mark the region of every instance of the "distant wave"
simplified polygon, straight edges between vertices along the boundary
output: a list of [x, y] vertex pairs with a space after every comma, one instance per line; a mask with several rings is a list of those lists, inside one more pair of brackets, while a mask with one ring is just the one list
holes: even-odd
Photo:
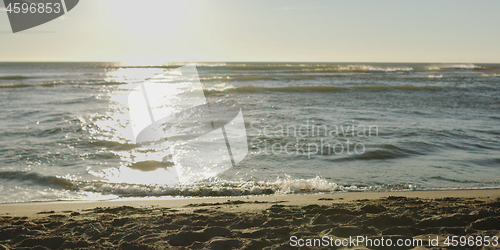
[[[342, 72], [375, 73], [402, 73], [418, 71], [432, 71], [455, 70], [487, 70], [494, 69], [497, 67], [481, 66], [470, 63], [427, 64], [418, 64], [404, 63], [400, 64], [368, 63], [297, 63], [209, 63], [211, 62], [205, 63], [196, 63], [197, 68], [217, 68], [234, 71], [234, 70], [255, 71], [281, 71], [288, 72], [292, 71], [323, 72]], [[170, 63], [172, 64], [160, 65], [127, 65], [117, 66], [117, 68], [153, 68], [168, 69], [175, 68], [186, 65], [186, 63]]]
[[24, 84], [20, 83], [10, 84], [0, 84], [0, 89], [7, 88], [15, 88], [34, 87], [38, 86], [43, 87], [53, 87], [61, 85], [77, 85], [75, 86], [82, 85], [118, 85], [127, 84], [122, 82], [98, 81], [91, 82], [87, 81], [85, 82], [79, 81], [81, 82], [73, 81], [52, 81], [50, 82], [44, 82], [34, 85]]
[[386, 66], [358, 65], [357, 64], [351, 65], [342, 65], [320, 64], [275, 64], [261, 65], [244, 64], [240, 65], [229, 65], [225, 67], [233, 69], [250, 70], [292, 70], [297, 70], [311, 72], [324, 72], [355, 73], [390, 73], [407, 72], [411, 72], [415, 70], [411, 67], [390, 67]]
[[82, 85], [118, 85], [127, 84], [123, 82], [112, 81], [96, 80], [98, 81], [93, 80], [95, 81], [52, 81], [39, 83], [38, 86], [45, 87], [52, 87], [60, 85], [77, 85], [75, 86]]
[[428, 75], [427, 78], [435, 79], [437, 78], [441, 78], [444, 76], [442, 75]]
[[[176, 68], [188, 65], [189, 63], [167, 63], [169, 64], [157, 65], [159, 64], [153, 65], [119, 65], [115, 67], [117, 68], [160, 68], [167, 69]], [[208, 63], [201, 62], [197, 62], [196, 65], [198, 67], [223, 67], [228, 65], [225, 63], [212, 63], [208, 62]]]
[[29, 77], [17, 75], [14, 75], [10, 76], [0, 76], [0, 80], [19, 80], [32, 78], [33, 77]]
[[65, 82], [61, 81], [52, 81], [50, 82], [45, 82], [37, 84], [40, 86], [46, 87], [50, 87], [62, 84], [65, 84]]
[[409, 72], [413, 72], [414, 70], [414, 69], [410, 67], [402, 68], [382, 68], [368, 67], [366, 70], [367, 72], [372, 73], [388, 73]]
[[31, 85], [21, 84], [8, 84], [4, 85], [0, 85], [0, 89], [7, 88], [18, 88], [31, 87]]
[[483, 67], [472, 64], [444, 64], [440, 65], [436, 65], [430, 66], [427, 68], [429, 71], [439, 71], [445, 69], [449, 69], [468, 70], [483, 69]]
[[481, 77], [491, 77], [489, 76], [493, 77], [497, 77], [500, 76], [500, 73], [492, 73], [490, 74], [482, 74]]
[[[343, 64], [313, 63], [196, 63], [196, 66], [200, 68], [207, 67], [209, 68], [218, 67], [230, 70], [270, 70], [274, 71], [279, 70], [291, 71], [289, 70], [300, 71], [309, 71], [314, 72], [321, 71], [326, 72], [330, 71], [335, 72], [368, 72], [377, 73], [400, 72], [410, 72], [415, 70], [411, 67], [405, 66], [400, 67], [396, 66], [360, 64]], [[183, 66], [186, 64], [170, 64], [168, 65], [158, 65], [136, 66], [119, 66], [119, 68], [159, 68], [168, 69]]]
[[164, 65], [135, 65], [137, 66], [131, 65], [124, 65], [122, 66], [117, 66], [114, 68], [139, 68], [146, 69], [153, 68], [170, 69], [180, 67], [180, 65], [170, 65], [172, 66]]
[[440, 86], [414, 86], [410, 85], [396, 86], [390, 86], [370, 85], [368, 86], [355, 86], [349, 87], [327, 86], [299, 86], [277, 87], [269, 87], [247, 86], [226, 89], [222, 92], [239, 92], [243, 93], [262, 92], [295, 92], [308, 91], [329, 92], [352, 91], [430, 91], [453, 90], [470, 90], [474, 89], [483, 90], [492, 90], [495, 88], [481, 87], [470, 87]]

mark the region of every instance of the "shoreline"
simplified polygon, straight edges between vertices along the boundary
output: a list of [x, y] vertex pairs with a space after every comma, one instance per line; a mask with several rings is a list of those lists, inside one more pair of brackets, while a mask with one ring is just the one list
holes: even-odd
[[[496, 198], [500, 198], [500, 188], [490, 188], [486, 189], [470, 189], [448, 190], [435, 190], [401, 191], [367, 192], [343, 192], [324, 194], [319, 193], [307, 194], [272, 195], [232, 196], [208, 197], [173, 197], [169, 198], [155, 197], [125, 197], [108, 200], [83, 200], [61, 201], [41, 201], [14, 203], [8, 203], [0, 204], [0, 216], [31, 216], [36, 215], [36, 212], [49, 211], [59, 212], [71, 210], [88, 209], [96, 207], [131, 206], [135, 207], [152, 206], [158, 206], [178, 208], [191, 204], [214, 203], [221, 203], [229, 201], [262, 202], [273, 202], [282, 201], [288, 205], [298, 205], [309, 203], [321, 204], [333, 200], [340, 203], [346, 203], [361, 199], [379, 199], [391, 196], [402, 196], [410, 198], [414, 198], [433, 199], [451, 197], [470, 198], [483, 198], [487, 197]], [[323, 202], [317, 199], [325, 199]]]

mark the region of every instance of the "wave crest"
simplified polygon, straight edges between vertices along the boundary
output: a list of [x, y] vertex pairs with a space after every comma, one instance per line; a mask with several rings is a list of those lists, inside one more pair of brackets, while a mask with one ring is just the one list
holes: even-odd
[[33, 172], [11, 171], [0, 172], [0, 179], [7, 180], [27, 181], [35, 184], [47, 186], [53, 186], [65, 189], [72, 189], [74, 184], [70, 181], [63, 178], [58, 177], [54, 176], [44, 176], [40, 174]]
[[32, 78], [30, 77], [18, 75], [13, 75], [11, 76], [0, 76], [0, 80], [20, 80]]
[[3, 85], [0, 85], [0, 89], [7, 88], [20, 88], [29, 87], [32, 85], [22, 84], [7, 84]]
[[362, 187], [336, 184], [318, 176], [310, 179], [293, 179], [287, 176], [286, 178], [280, 179], [273, 182], [267, 181], [224, 181], [222, 180], [202, 182], [188, 185], [166, 186], [117, 183], [95, 182], [81, 182], [76, 184], [75, 188], [80, 191], [98, 193], [105, 195], [112, 195], [132, 197], [161, 196], [205, 197], [230, 196], [257, 195], [275, 195], [324, 193], [341, 192], [380, 191], [403, 190], [411, 190], [415, 188], [411, 185], [407, 185], [403, 184], [399, 185], [369, 186]]
[[222, 93], [231, 92], [249, 93], [260, 92], [299, 92], [308, 91], [329, 92], [352, 91], [430, 91], [453, 90], [470, 90], [472, 89], [487, 90], [491, 88], [478, 86], [479, 87], [471, 87], [443, 86], [435, 86], [431, 85], [425, 86], [417, 86], [411, 85], [393, 86], [369, 85], [367, 86], [353, 86], [349, 87], [327, 86], [299, 86], [277, 87], [246, 86], [233, 88], [228, 88], [220, 91], [211, 90], [207, 92], [224, 92]]

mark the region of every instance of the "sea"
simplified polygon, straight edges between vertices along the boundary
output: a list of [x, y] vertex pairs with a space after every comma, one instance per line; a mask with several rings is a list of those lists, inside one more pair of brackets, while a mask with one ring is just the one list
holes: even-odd
[[0, 203], [123, 199], [134, 198], [188, 198], [195, 197], [396, 191], [415, 190], [481, 189], [500, 188], [500, 64], [442, 63], [299, 63], [259, 62], [195, 63], [205, 96], [209, 100], [238, 103], [243, 116], [248, 145], [248, 154], [233, 167], [205, 179], [192, 182], [172, 182], [169, 174], [173, 164], [155, 164], [137, 155], [149, 153], [143, 146], [120, 136], [120, 124], [124, 123], [116, 114], [124, 110], [116, 102], [116, 96], [124, 87], [143, 82], [157, 75], [175, 70], [186, 63], [167, 63], [160, 65], [136, 65], [108, 62], [0, 62]]

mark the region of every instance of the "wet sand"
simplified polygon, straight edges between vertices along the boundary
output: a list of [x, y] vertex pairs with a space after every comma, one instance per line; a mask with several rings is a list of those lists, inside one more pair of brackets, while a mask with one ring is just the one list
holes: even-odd
[[[500, 189], [484, 190], [430, 191], [363, 193], [339, 193], [335, 194], [212, 198], [161, 200], [127, 200], [84, 202], [63, 202], [8, 204], [0, 205], [0, 249], [289, 249], [325, 249], [348, 248], [334, 243], [347, 243], [349, 238], [372, 239], [372, 245], [366, 246], [366, 242], [359, 243], [354, 249], [389, 249], [458, 248], [444, 244], [447, 236], [474, 236], [473, 246], [468, 245], [460, 248], [475, 249], [496, 249], [493, 236], [500, 237]], [[375, 246], [376, 241], [381, 242], [421, 242], [422, 246]], [[489, 236], [490, 247], [476, 245], [485, 245], [484, 236]], [[298, 247], [303, 244], [316, 244], [311, 247]], [[475, 241], [477, 236], [483, 237], [479, 243]], [[438, 238], [438, 247], [432, 240]]]

